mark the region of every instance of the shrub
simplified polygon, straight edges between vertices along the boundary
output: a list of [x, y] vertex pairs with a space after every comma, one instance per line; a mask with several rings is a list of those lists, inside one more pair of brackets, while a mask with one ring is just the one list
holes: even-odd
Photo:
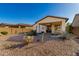
[[9, 33], [5, 31], [4, 31], [2, 32], [1, 33], [1, 34], [6, 35]]
[[33, 31], [26, 33], [27, 36], [36, 36], [37, 34], [35, 30], [31, 30]]
[[33, 42], [33, 36], [25, 36], [25, 38], [24, 43], [28, 45], [28, 44]]
[[66, 31], [69, 33], [72, 33], [72, 27], [70, 23], [67, 23]]

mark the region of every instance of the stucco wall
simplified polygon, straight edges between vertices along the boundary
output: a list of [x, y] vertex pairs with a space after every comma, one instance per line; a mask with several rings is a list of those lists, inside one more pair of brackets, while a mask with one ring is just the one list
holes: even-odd
[[28, 32], [32, 30], [31, 28], [16, 28], [4, 27], [0, 27], [0, 32], [6, 31], [7, 32], [9, 33], [7, 34], [17, 34], [21, 32]]
[[72, 30], [73, 33], [79, 36], [79, 27], [73, 27]]
[[73, 22], [72, 21], [72, 26], [75, 27], [79, 27], [79, 15], [75, 15]]

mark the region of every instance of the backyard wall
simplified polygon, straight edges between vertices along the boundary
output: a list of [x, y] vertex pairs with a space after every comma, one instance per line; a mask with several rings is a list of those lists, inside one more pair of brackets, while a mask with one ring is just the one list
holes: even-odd
[[9, 28], [5, 27], [0, 27], [0, 32], [6, 31], [7, 32], [9, 33], [7, 34], [17, 34], [23, 32], [28, 32], [32, 30], [31, 28], [13, 28], [7, 27]]

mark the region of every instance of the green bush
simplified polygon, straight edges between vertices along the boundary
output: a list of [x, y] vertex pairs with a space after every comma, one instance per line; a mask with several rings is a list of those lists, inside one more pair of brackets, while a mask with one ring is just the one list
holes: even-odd
[[32, 32], [27, 32], [26, 35], [29, 36], [36, 36], [37, 34], [35, 30], [30, 31]]
[[2, 32], [1, 33], [1, 34], [6, 35], [9, 33], [5, 31], [4, 31]]
[[66, 31], [69, 33], [72, 33], [72, 27], [70, 23], [67, 23]]

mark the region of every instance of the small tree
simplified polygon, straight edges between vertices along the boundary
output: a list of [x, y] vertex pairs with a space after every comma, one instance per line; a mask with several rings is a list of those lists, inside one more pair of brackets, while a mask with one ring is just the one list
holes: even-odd
[[72, 33], [72, 28], [71, 23], [67, 23], [66, 30], [68, 33]]

